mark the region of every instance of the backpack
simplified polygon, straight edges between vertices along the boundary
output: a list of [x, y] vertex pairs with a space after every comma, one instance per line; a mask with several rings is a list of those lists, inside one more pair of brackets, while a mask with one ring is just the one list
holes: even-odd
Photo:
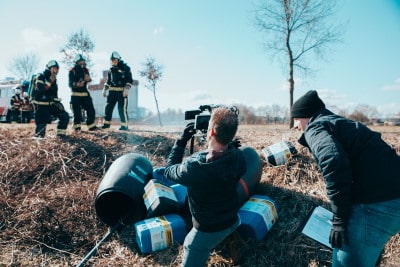
[[37, 80], [40, 75], [40, 73], [36, 74], [33, 74], [31, 78], [30, 85], [29, 83], [28, 95], [30, 100], [34, 100], [36, 98], [38, 90], [37, 85]]

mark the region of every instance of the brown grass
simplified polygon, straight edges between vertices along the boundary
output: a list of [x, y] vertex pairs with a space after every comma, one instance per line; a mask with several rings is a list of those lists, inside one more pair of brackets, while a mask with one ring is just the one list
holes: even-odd
[[[89, 133], [84, 131], [79, 135], [70, 134], [69, 139], [61, 140], [53, 137], [37, 140], [29, 138], [33, 132], [33, 125], [12, 125], [2, 124], [0, 131], [0, 251], [0, 266], [76, 266], [107, 232], [107, 226], [99, 221], [95, 212], [94, 203], [97, 187], [108, 168], [116, 158], [128, 152], [141, 153], [151, 161], [154, 167], [163, 166], [175, 138], [183, 127], [155, 127], [131, 126], [131, 131], [126, 133], [115, 131]], [[317, 205], [329, 207], [322, 178], [310, 154], [295, 143], [299, 133], [287, 130], [287, 126], [250, 126], [242, 125], [238, 133], [242, 143], [257, 149], [264, 163], [262, 179], [255, 193], [265, 194], [277, 201], [279, 208], [279, 220], [262, 241], [248, 240], [249, 249], [243, 266], [330, 266], [331, 250], [301, 234], [302, 227], [310, 211]], [[181, 260], [182, 248], [178, 244], [165, 250], [144, 255], [139, 252], [133, 227], [129, 226], [113, 235], [110, 240], [101, 245], [98, 252], [88, 261], [87, 266], [178, 266]], [[298, 149], [299, 154], [293, 157], [285, 166], [275, 167], [268, 165], [261, 153], [261, 149], [281, 140], [293, 141]], [[400, 260], [400, 238], [398, 234], [387, 244], [379, 266], [396, 266]], [[227, 243], [223, 242], [214, 250], [207, 266], [232, 266]], [[381, 127], [375, 129], [382, 132], [384, 139], [400, 153], [400, 127]], [[49, 125], [47, 134], [54, 135], [56, 125]]]

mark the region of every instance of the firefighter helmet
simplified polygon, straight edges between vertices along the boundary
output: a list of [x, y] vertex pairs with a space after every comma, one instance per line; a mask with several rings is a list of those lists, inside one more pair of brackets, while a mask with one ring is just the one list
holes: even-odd
[[59, 68], [59, 65], [57, 61], [55, 60], [50, 60], [47, 64], [47, 66], [46, 64], [47, 69], [52, 69], [50, 68], [55, 67]]
[[19, 95], [21, 94], [21, 87], [20, 86], [16, 86], [15, 88], [14, 86], [14, 94]]
[[121, 57], [119, 53], [115, 51], [113, 51], [111, 55], [111, 59], [110, 57], [111, 60], [116, 59], [121, 60]]
[[75, 57], [74, 62], [76, 63], [80, 61], [86, 61], [82, 54], [77, 54]]

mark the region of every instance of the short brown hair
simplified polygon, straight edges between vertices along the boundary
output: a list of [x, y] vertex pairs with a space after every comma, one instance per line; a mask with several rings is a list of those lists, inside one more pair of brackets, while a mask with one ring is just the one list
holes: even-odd
[[209, 125], [210, 125], [209, 129], [214, 129], [215, 133], [215, 137], [217, 141], [223, 145], [227, 145], [231, 141], [232, 141], [237, 131], [239, 123], [238, 116], [238, 109], [235, 107], [227, 108], [229, 107], [219, 107], [212, 109]]

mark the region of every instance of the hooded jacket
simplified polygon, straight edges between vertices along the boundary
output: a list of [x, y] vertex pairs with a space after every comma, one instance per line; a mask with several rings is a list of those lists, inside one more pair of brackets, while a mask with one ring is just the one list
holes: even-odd
[[207, 150], [195, 153], [182, 162], [184, 152], [184, 148], [174, 145], [168, 159], [164, 174], [168, 178], [187, 187], [188, 191], [188, 196], [189, 208], [192, 215], [193, 226], [200, 231], [210, 232], [219, 231], [231, 226], [238, 220], [239, 201], [236, 189], [239, 180], [246, 170], [246, 163], [242, 151], [229, 144], [228, 151], [222, 156], [209, 162], [206, 161]]
[[323, 108], [316, 112], [310, 120], [304, 132], [300, 138], [299, 143], [309, 148], [314, 157], [326, 183], [326, 190], [331, 202], [331, 207], [334, 214], [345, 219], [348, 217], [352, 203], [373, 203], [391, 200], [400, 197], [400, 157], [392, 147], [382, 140], [380, 133], [371, 130], [363, 124], [336, 115], [327, 109]]

